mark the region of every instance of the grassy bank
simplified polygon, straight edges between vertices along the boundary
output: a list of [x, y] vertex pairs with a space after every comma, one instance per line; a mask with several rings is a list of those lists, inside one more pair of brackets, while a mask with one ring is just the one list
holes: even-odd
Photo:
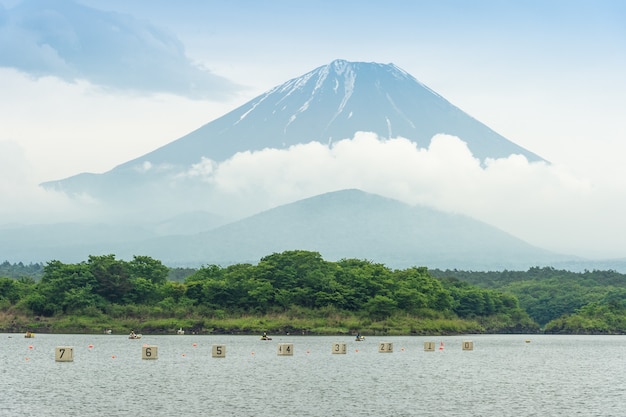
[[[265, 331], [272, 334], [346, 335], [357, 333], [375, 335], [442, 335], [476, 333], [510, 333], [516, 331], [503, 322], [494, 327], [493, 319], [487, 322], [478, 320], [464, 320], [456, 318], [436, 317], [418, 317], [405, 314], [394, 315], [383, 320], [374, 320], [370, 318], [346, 313], [337, 313], [314, 316], [306, 315], [301, 312], [286, 312], [263, 315], [224, 315], [207, 317], [194, 315], [176, 318], [160, 317], [113, 317], [101, 314], [95, 316], [79, 315], [47, 317], [39, 317], [5, 313], [0, 316], [0, 331], [18, 333], [29, 331], [40, 333], [103, 333], [105, 329], [111, 329], [114, 334], [127, 333], [132, 329], [143, 334], [173, 334], [180, 328], [200, 334], [259, 334]], [[522, 332], [532, 332], [534, 329], [516, 329]]]

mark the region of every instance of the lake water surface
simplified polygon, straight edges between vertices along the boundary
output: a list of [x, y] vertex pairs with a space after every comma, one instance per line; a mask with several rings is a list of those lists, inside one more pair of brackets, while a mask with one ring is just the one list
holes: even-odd
[[[58, 335], [38, 334], [30, 340], [21, 334], [0, 334], [0, 416], [401, 416], [626, 416], [626, 336], [473, 335], [446, 337], [397, 337], [369, 336], [361, 343], [350, 337], [274, 336], [272, 341], [261, 341], [257, 336], [206, 336], [188, 335], [156, 336], [144, 335], [141, 340], [129, 340], [126, 335]], [[57, 346], [73, 346], [73, 362], [56, 362], [55, 357]], [[158, 346], [157, 360], [142, 360], [143, 344]], [[293, 356], [278, 356], [278, 343], [293, 343]], [[226, 346], [226, 358], [212, 358], [213, 344]], [[346, 343], [347, 354], [331, 354], [334, 342]], [[393, 342], [393, 353], [378, 353], [379, 342]], [[436, 352], [424, 352], [425, 341], [435, 341]], [[473, 341], [473, 351], [461, 350], [464, 341]]]

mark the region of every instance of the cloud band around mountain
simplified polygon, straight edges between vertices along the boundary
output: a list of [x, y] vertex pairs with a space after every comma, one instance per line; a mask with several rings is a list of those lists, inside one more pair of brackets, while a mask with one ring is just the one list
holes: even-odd
[[[484, 221], [523, 239], [563, 253], [591, 253], [595, 250], [609, 252], [622, 246], [626, 230], [612, 221], [613, 217], [604, 215], [609, 209], [614, 213], [626, 211], [626, 201], [613, 189], [599, 188], [587, 180], [578, 178], [560, 167], [542, 162], [528, 162], [523, 156], [515, 155], [505, 158], [487, 160], [484, 165], [474, 157], [461, 139], [447, 135], [435, 135], [428, 148], [420, 148], [410, 141], [403, 138], [384, 140], [373, 134], [360, 132], [354, 138], [337, 141], [330, 146], [315, 142], [297, 145], [284, 149], [268, 149], [252, 152], [242, 152], [221, 163], [205, 158], [184, 172], [173, 173], [168, 184], [169, 193], [175, 193], [176, 186], [189, 182], [197, 184], [209, 211], [235, 216], [250, 215], [260, 211], [331, 191], [354, 188], [396, 199], [411, 204], [427, 205], [436, 209], [463, 214]], [[21, 196], [0, 208], [0, 214], [4, 219], [17, 222], [27, 222], [28, 218], [53, 221], [54, 217], [90, 213], [100, 216], [106, 211], [99, 209], [98, 203], [83, 195], [77, 200], [62, 199], [59, 193], [43, 190], [27, 180], [16, 181], [15, 174], [26, 175], [27, 169], [17, 170], [24, 158], [9, 142], [0, 147], [6, 157], [0, 173], [7, 181], [0, 181], [0, 193]], [[164, 167], [147, 164], [140, 167], [144, 170], [158, 170]], [[170, 197], [171, 204], [180, 206], [180, 201]], [[591, 246], [584, 249], [585, 241]]]

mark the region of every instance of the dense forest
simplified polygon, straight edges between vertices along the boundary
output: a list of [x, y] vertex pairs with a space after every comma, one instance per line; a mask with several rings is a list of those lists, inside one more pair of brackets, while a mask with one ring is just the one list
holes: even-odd
[[482, 289], [460, 281], [435, 279], [426, 268], [392, 270], [382, 265], [363, 260], [347, 259], [336, 262], [325, 261], [318, 252], [296, 250], [265, 256], [257, 265], [237, 264], [225, 267], [210, 265], [194, 270], [177, 270], [178, 276], [186, 276], [181, 283], [170, 279], [171, 270], [159, 261], [145, 256], [135, 256], [131, 261], [117, 260], [114, 255], [90, 256], [87, 261], [73, 265], [51, 260], [44, 266], [39, 280], [26, 276], [0, 278], [0, 326], [4, 331], [91, 332], [109, 329], [114, 331], [171, 332], [180, 327], [203, 333], [219, 332], [248, 333], [265, 331], [322, 334], [376, 333], [381, 334], [443, 334], [497, 332], [536, 332], [539, 326], [520, 308], [515, 296], [491, 289]]
[[592, 334], [626, 334], [626, 275], [613, 271], [595, 271], [573, 272], [546, 267], [542, 268], [535, 267], [526, 271], [472, 272], [453, 270], [430, 270], [431, 275], [443, 279], [457, 279], [482, 288], [496, 290], [515, 295], [523, 309], [539, 324], [545, 333]]
[[43, 269], [44, 265], [40, 263], [30, 264], [26, 265], [21, 262], [16, 263], [12, 264], [7, 261], [0, 264], [0, 277], [10, 277], [18, 279], [23, 278], [31, 278], [35, 280], [40, 279], [43, 274]]
[[612, 271], [588, 271], [576, 273], [548, 268], [532, 268], [527, 271], [478, 272], [450, 270], [429, 270], [423, 267], [395, 270], [366, 260], [346, 259], [335, 262], [325, 261], [318, 252], [296, 250], [272, 254], [261, 259], [258, 264], [209, 265], [196, 269], [168, 267], [148, 256], [136, 256], [130, 261], [118, 260], [114, 255], [90, 256], [87, 261], [68, 265], [59, 261], [30, 265], [4, 263], [0, 265], [0, 331], [77, 332], [98, 332], [108, 329], [118, 332], [136, 331], [159, 333], [173, 332], [180, 327], [199, 333], [301, 332], [307, 334], [348, 334], [357, 332], [375, 334], [529, 333], [537, 332], [613, 334], [626, 333], [626, 276]]

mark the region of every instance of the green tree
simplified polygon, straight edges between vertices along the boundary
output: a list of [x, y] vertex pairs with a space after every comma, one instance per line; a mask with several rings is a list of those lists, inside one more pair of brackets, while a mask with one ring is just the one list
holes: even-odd
[[44, 299], [43, 306], [37, 297], [33, 298], [30, 302], [37, 309], [41, 311], [43, 315], [51, 315], [57, 312], [67, 312], [73, 308], [76, 291], [86, 295], [85, 287], [90, 293], [97, 283], [95, 278], [89, 269], [84, 263], [74, 264], [65, 264], [57, 260], [48, 262], [44, 268], [44, 273], [40, 282], [37, 286], [37, 291]]
[[178, 303], [185, 295], [186, 290], [186, 286], [182, 283], [169, 281], [164, 284], [158, 288], [159, 294], [159, 298], [162, 299], [171, 298], [174, 302]]
[[161, 295], [159, 291], [159, 287], [151, 280], [141, 277], [130, 278], [130, 289], [124, 296], [124, 302], [126, 303], [149, 304], [157, 302], [161, 299]]
[[34, 287], [34, 282], [25, 280], [18, 280], [11, 278], [0, 277], [0, 299], [4, 299], [8, 300], [12, 304], [16, 304], [30, 289]]
[[109, 301], [117, 303], [122, 303], [125, 295], [130, 292], [132, 287], [129, 270], [128, 263], [120, 260], [116, 260], [115, 255], [111, 255], [95, 256], [91, 255], [88, 259], [88, 268], [95, 278], [97, 283], [94, 286], [96, 293], [102, 296]]
[[442, 311], [451, 309], [453, 301], [449, 291], [445, 289], [440, 281], [432, 277], [428, 272], [427, 268], [422, 267], [420, 268], [411, 268], [404, 270], [394, 271], [393, 275], [396, 282], [396, 290], [393, 298], [398, 302], [398, 307], [407, 311], [415, 311], [425, 308]]
[[393, 279], [391, 270], [383, 265], [364, 260], [348, 259], [344, 259], [337, 262], [338, 269], [335, 274], [335, 278], [344, 295], [345, 305], [346, 309], [356, 311], [362, 309], [369, 300], [377, 295], [391, 297], [395, 284]]
[[128, 269], [131, 279], [136, 278], [143, 278], [155, 285], [161, 285], [166, 283], [168, 277], [169, 269], [158, 260], [156, 260], [148, 256], [134, 256], [132, 260], [128, 264]]
[[392, 315], [396, 310], [397, 304], [394, 300], [389, 297], [382, 295], [377, 295], [370, 299], [369, 299], [365, 305], [365, 311], [367, 311], [370, 317], [377, 319], [384, 319]]

